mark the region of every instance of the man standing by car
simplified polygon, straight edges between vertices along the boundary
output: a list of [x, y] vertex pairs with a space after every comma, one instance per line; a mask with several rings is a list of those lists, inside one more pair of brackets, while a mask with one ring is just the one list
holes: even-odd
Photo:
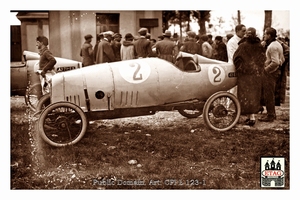
[[85, 36], [84, 35], [85, 41], [81, 48], [80, 55], [81, 56], [83, 60], [82, 61], [82, 66], [84, 67], [89, 66], [94, 64], [93, 55], [93, 47], [91, 43], [93, 36], [89, 34]]
[[170, 62], [173, 62], [174, 59], [173, 58], [175, 51], [174, 53], [175, 43], [170, 39], [171, 37], [171, 32], [167, 30], [166, 30], [164, 34], [164, 39], [156, 44], [156, 52], [159, 58], [166, 60]]
[[[227, 44], [227, 48], [228, 62], [232, 64], [233, 64], [233, 56], [239, 45], [238, 44], [240, 41], [244, 36], [246, 32], [246, 26], [242, 24], [240, 24], [235, 27], [235, 35], [229, 40]], [[230, 92], [236, 96], [237, 96], [237, 86], [236, 86], [231, 89], [230, 88]]]
[[39, 61], [39, 69], [43, 71], [41, 71], [41, 75], [44, 79], [45, 78], [45, 74], [48, 72], [46, 71], [50, 71], [54, 69], [54, 65], [56, 64], [56, 60], [48, 48], [48, 38], [44, 36], [38, 36], [36, 39], [36, 45], [39, 51], [40, 58]]
[[110, 43], [112, 39], [113, 32], [112, 31], [108, 31], [103, 33], [104, 38], [103, 39], [99, 44], [98, 49], [96, 55], [96, 64], [110, 62], [114, 62], [115, 60], [115, 56], [114, 52]]
[[271, 27], [265, 29], [264, 38], [266, 50], [266, 59], [263, 76], [263, 93], [264, 101], [267, 111], [267, 116], [258, 120], [265, 122], [272, 122], [276, 119], [275, 106], [275, 91], [276, 83], [279, 77], [280, 77], [281, 71], [280, 67], [284, 62], [285, 60], [283, 52], [283, 48], [281, 44], [276, 40], [277, 34], [277, 33], [276, 29], [275, 29]]
[[142, 28], [137, 32], [140, 34], [140, 38], [134, 42], [134, 53], [137, 59], [138, 58], [144, 58], [149, 57], [152, 53], [151, 42], [145, 38], [148, 32], [148, 29], [146, 28]]
[[49, 92], [46, 88], [47, 88], [46, 73], [50, 73], [49, 72], [53, 75], [55, 74], [54, 69], [54, 65], [56, 64], [56, 60], [48, 48], [48, 38], [44, 36], [38, 36], [36, 39], [36, 45], [39, 51], [40, 58], [39, 61], [39, 70], [41, 70], [40, 75], [41, 75], [40, 79], [42, 87], [42, 94], [45, 94]]

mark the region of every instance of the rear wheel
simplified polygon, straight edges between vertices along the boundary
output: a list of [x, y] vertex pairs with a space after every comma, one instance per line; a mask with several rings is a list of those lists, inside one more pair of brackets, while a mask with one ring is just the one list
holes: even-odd
[[50, 106], [50, 94], [46, 94], [42, 96], [39, 100], [36, 107], [36, 112], [39, 112], [46, 108], [49, 104]]
[[241, 110], [241, 108], [238, 99], [232, 94], [228, 92], [220, 92], [213, 94], [206, 102], [204, 106], [203, 113], [203, 115], [204, 121], [209, 128], [218, 131], [226, 131], [234, 127], [238, 121], [240, 116]]
[[56, 102], [58, 103], [51, 104], [44, 109], [41, 113], [38, 122], [38, 127], [39, 133], [43, 140], [47, 143], [53, 146], [60, 147], [66, 146], [68, 145], [72, 145], [80, 141], [84, 135], [87, 129], [88, 122], [85, 114], [80, 107], [72, 103], [68, 102]]
[[42, 91], [41, 84], [39, 83], [35, 83], [35, 84], [28, 86], [27, 90], [26, 88], [25, 98], [25, 102], [28, 107], [33, 111], [36, 111], [36, 107], [42, 95]]

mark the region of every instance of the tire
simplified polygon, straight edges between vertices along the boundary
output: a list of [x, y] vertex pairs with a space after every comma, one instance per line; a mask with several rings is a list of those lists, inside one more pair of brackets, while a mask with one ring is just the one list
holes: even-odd
[[46, 108], [49, 104], [50, 106], [51, 101], [50, 103], [50, 94], [46, 94], [42, 96], [39, 100], [35, 110], [37, 112], [39, 112]]
[[39, 83], [35, 83], [35, 84], [28, 86], [25, 93], [25, 102], [28, 107], [33, 111], [35, 112], [36, 111], [36, 107], [42, 95], [42, 91], [41, 84]]
[[241, 111], [240, 103], [239, 102], [235, 95], [231, 94], [232, 93], [221, 91], [223, 92], [218, 92], [212, 95], [206, 102], [204, 106], [203, 112], [203, 116], [205, 124], [211, 129], [213, 130], [220, 131], [220, 132], [229, 130], [234, 127], [239, 120], [240, 115]]
[[184, 109], [178, 109], [178, 112], [183, 116], [187, 118], [196, 118], [200, 116], [200, 114], [201, 116], [203, 112], [202, 110], [194, 109], [196, 110]]
[[38, 127], [39, 133], [42, 139], [47, 143], [53, 146], [58, 147], [62, 147], [75, 144], [80, 141], [83, 137], [87, 129], [88, 122], [85, 114], [82, 109], [78, 106], [72, 103], [68, 102], [57, 102], [48, 106], [42, 111], [38, 120]]

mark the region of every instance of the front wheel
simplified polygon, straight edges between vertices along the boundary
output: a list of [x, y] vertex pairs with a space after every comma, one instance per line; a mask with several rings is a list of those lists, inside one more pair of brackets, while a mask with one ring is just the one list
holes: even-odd
[[240, 104], [237, 98], [232, 94], [228, 92], [218, 92], [214, 94], [206, 101], [206, 102], [204, 106], [203, 113], [204, 122], [210, 129], [218, 131], [226, 131], [234, 127], [238, 121], [240, 116], [241, 110]]
[[88, 122], [85, 114], [81, 108], [74, 104], [69, 102], [56, 102], [58, 103], [51, 104], [44, 109], [41, 113], [38, 122], [38, 127], [39, 133], [43, 140], [47, 143], [53, 146], [60, 147], [72, 145], [80, 141], [84, 135], [87, 129]]

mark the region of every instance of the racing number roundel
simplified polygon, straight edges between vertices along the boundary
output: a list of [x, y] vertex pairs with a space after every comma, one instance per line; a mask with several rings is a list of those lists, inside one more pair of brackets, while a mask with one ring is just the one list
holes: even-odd
[[210, 67], [209, 65], [208, 72], [208, 76], [209, 80], [212, 85], [218, 85], [222, 83], [224, 81], [225, 77], [225, 72], [223, 68], [216, 65], [211, 65]]
[[121, 75], [127, 82], [132, 83], [141, 83], [145, 81], [149, 76], [151, 71], [150, 67], [147, 63], [129, 62], [125, 65], [123, 65], [119, 66], [119, 71]]

